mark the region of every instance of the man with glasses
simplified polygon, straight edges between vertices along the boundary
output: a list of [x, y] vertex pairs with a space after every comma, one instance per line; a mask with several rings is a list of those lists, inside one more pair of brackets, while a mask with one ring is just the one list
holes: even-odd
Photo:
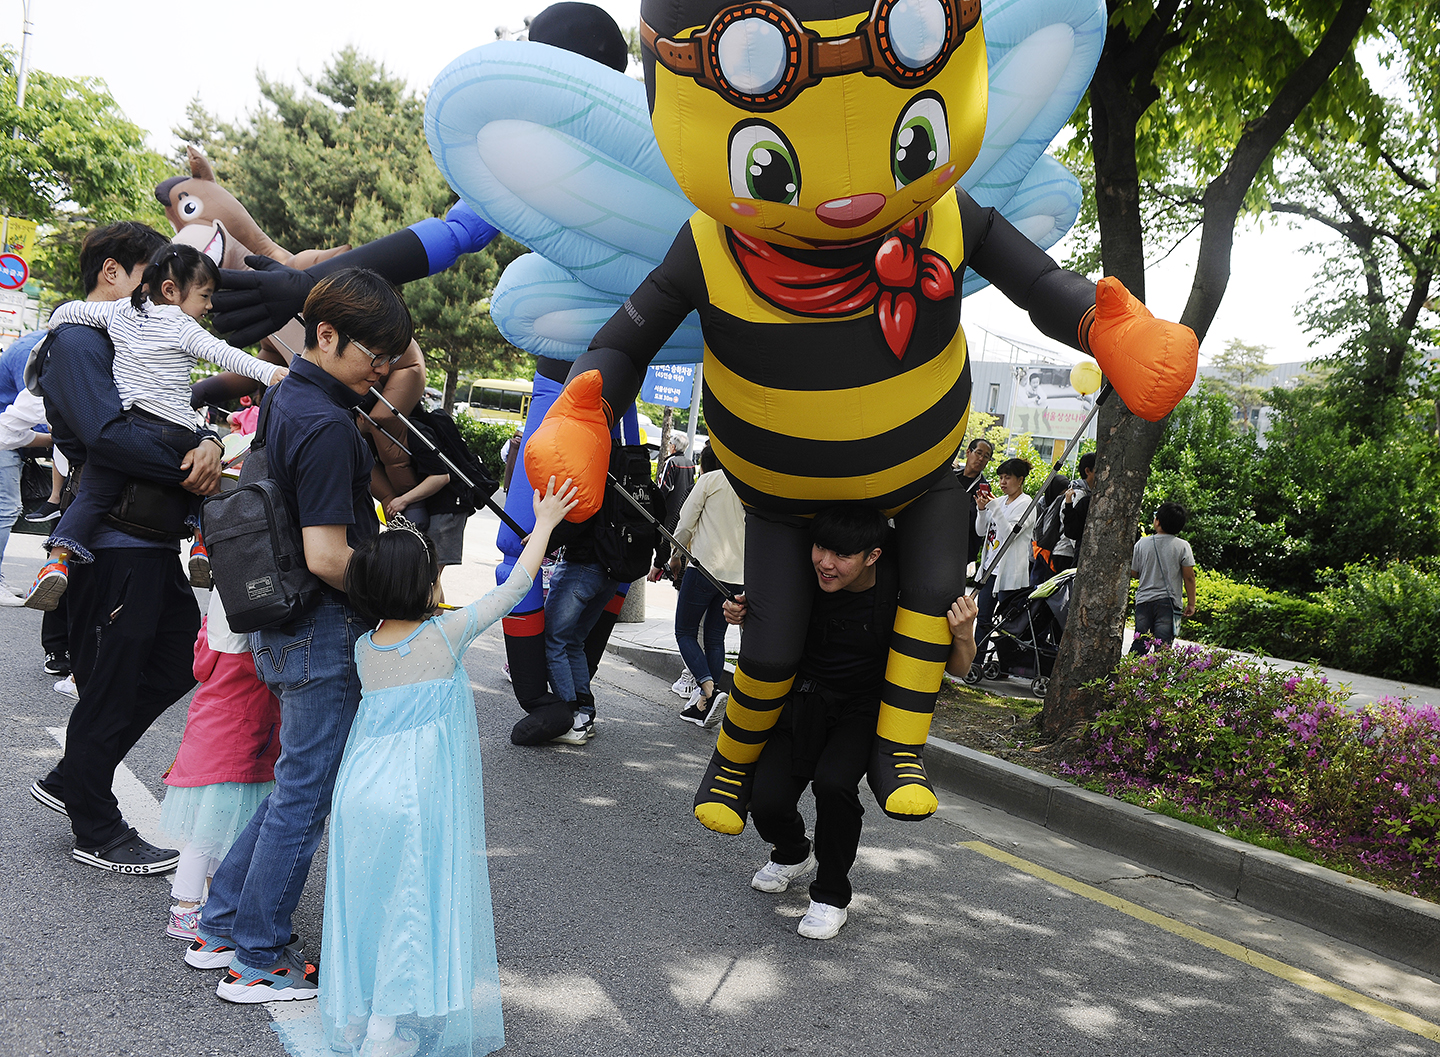
[[968, 561], [978, 561], [983, 538], [974, 529], [977, 509], [975, 500], [978, 492], [987, 492], [991, 489], [988, 481], [982, 472], [993, 458], [993, 446], [990, 441], [978, 437], [969, 441], [963, 463], [956, 468], [956, 474], [965, 492], [967, 505], [965, 523], [968, 541], [967, 550]]

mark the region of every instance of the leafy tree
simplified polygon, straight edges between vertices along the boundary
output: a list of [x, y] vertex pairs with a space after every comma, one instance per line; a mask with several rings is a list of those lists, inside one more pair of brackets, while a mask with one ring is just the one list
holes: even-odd
[[1384, 64], [1399, 71], [1399, 91], [1364, 115], [1375, 142], [1372, 150], [1352, 150], [1339, 129], [1325, 128], [1320, 143], [1295, 150], [1293, 173], [1284, 193], [1269, 203], [1274, 212], [1305, 217], [1340, 235], [1349, 253], [1326, 252], [1319, 294], [1305, 313], [1311, 331], [1345, 336], [1340, 352], [1330, 360], [1332, 397], [1348, 406], [1358, 427], [1385, 434], [1397, 416], [1411, 413], [1406, 404], [1427, 371], [1418, 350], [1437, 341], [1432, 296], [1440, 263], [1440, 160], [1435, 147], [1440, 132], [1440, 74], [1433, 59], [1440, 44], [1440, 29], [1432, 19], [1420, 19], [1389, 38]]
[[1252, 432], [1237, 429], [1231, 399], [1217, 386], [1206, 380], [1196, 395], [1183, 399], [1168, 419], [1164, 435], [1154, 457], [1145, 493], [1142, 521], [1163, 501], [1174, 500], [1183, 503], [1191, 513], [1184, 534], [1192, 546], [1197, 565], [1243, 579], [1262, 580], [1288, 552], [1292, 545], [1285, 535], [1284, 526], [1262, 521], [1251, 498], [1271, 484], [1263, 479], [1260, 450]]
[[17, 57], [13, 49], [0, 49], [0, 127], [18, 134], [0, 136], [0, 204], [12, 214], [39, 222], [48, 228], [31, 261], [33, 273], [52, 289], [55, 301], [82, 295], [78, 266], [78, 246], [93, 225], [126, 218], [161, 224], [164, 216], [150, 191], [166, 169], [163, 158], [145, 146], [143, 132], [126, 118], [99, 77], [67, 78], [39, 70], [28, 71], [24, 108], [15, 108]]
[[[422, 219], [444, 214], [456, 198], [431, 158], [424, 134], [424, 100], [374, 60], [346, 47], [303, 90], [260, 77], [264, 106], [239, 127], [219, 123], [195, 100], [176, 135], [213, 153], [218, 175], [271, 237], [291, 250], [368, 242]], [[510, 375], [529, 368], [531, 358], [502, 339], [484, 307], [504, 266], [523, 249], [504, 238], [443, 273], [408, 284], [404, 292], [417, 326], [416, 338], [432, 363], [445, 373], [445, 404], [451, 406], [460, 374]]]
[[1238, 415], [1239, 427], [1246, 432], [1253, 428], [1252, 414], [1263, 404], [1264, 390], [1255, 380], [1267, 374], [1269, 367], [1265, 359], [1269, 346], [1245, 344], [1237, 338], [1231, 338], [1223, 351], [1212, 358], [1211, 365], [1219, 374], [1209, 381], [1215, 389], [1228, 398]]
[[[1371, 98], [1353, 53], [1355, 40], [1370, 27], [1372, 0], [1228, 0], [1110, 0], [1108, 37], [1088, 93], [1088, 109], [1077, 114], [1071, 160], [1088, 161], [1093, 172], [1099, 259], [1106, 273], [1116, 276], [1144, 300], [1146, 219], [1164, 233], [1200, 230], [1199, 257], [1190, 297], [1181, 319], [1203, 340], [1227, 287], [1235, 226], [1242, 212], [1255, 207], [1273, 169], [1273, 152], [1292, 127], [1305, 138], [1322, 119], [1342, 125], [1349, 108]], [[1111, 671], [1121, 651], [1126, 602], [1114, 585], [1124, 581], [1151, 462], [1165, 427], [1133, 417], [1120, 399], [1110, 399], [1099, 413], [1096, 488], [1078, 558], [1082, 571], [1041, 720], [1045, 730], [1056, 734], [1094, 714], [1099, 698], [1084, 686]], [[1393, 17], [1414, 20], [1414, 8], [1394, 4]]]

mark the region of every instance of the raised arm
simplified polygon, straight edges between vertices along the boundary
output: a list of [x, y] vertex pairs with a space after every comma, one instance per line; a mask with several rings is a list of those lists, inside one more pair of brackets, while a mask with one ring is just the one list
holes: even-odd
[[179, 338], [181, 347], [190, 354], [220, 367], [225, 370], [244, 375], [264, 384], [270, 384], [275, 374], [285, 370], [232, 346], [208, 332], [189, 316], [182, 316], [179, 322]]

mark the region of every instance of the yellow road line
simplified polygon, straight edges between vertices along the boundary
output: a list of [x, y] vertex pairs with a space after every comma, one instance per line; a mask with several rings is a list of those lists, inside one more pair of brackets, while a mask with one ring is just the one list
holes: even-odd
[[1440, 1041], [1440, 1026], [1306, 971], [1293, 967], [1236, 943], [1223, 939], [1140, 906], [1132, 902], [1015, 856], [980, 841], [966, 841], [961, 846], [1151, 925], [1191, 941], [1300, 987], [1339, 1002], [1429, 1040]]

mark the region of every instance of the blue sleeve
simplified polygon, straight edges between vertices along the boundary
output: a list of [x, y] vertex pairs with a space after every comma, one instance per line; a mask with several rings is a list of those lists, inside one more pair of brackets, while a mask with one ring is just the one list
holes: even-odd
[[57, 438], [66, 454], [82, 460], [92, 458], [98, 463], [127, 472], [132, 476], [167, 484], [179, 484], [189, 475], [179, 468], [180, 459], [175, 450], [161, 440], [155, 431], [137, 426], [134, 420], [125, 415], [113, 379], [114, 348], [104, 333], [88, 326], [69, 325], [58, 328], [42, 376], [47, 416]]
[[409, 227], [423, 245], [429, 262], [429, 274], [433, 275], [450, 267], [463, 255], [483, 249], [498, 233], [497, 229], [482, 218], [462, 201], [451, 208], [445, 219], [429, 218]]

